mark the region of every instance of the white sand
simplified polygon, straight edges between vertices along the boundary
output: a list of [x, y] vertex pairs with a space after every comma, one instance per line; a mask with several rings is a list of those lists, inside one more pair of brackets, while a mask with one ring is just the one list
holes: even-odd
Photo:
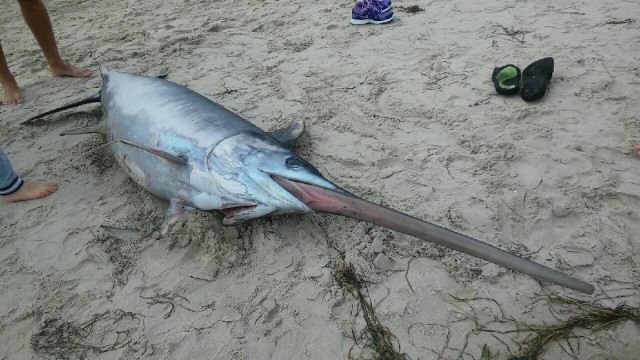
[[[553, 291], [583, 299], [602, 299], [610, 307], [623, 302], [639, 306], [640, 159], [630, 153], [630, 146], [640, 140], [640, 7], [636, 1], [396, 1], [396, 6], [418, 5], [427, 10], [413, 15], [398, 10], [397, 19], [385, 26], [349, 26], [350, 1], [179, 1], [51, 0], [46, 1], [63, 56], [76, 64], [97, 70], [98, 65], [151, 75], [168, 72], [172, 81], [191, 87], [264, 128], [273, 129], [295, 120], [306, 120], [307, 132], [295, 148], [330, 178], [363, 197], [478, 238], [596, 284], [597, 291], [592, 298], [551, 285]], [[86, 357], [105, 359], [153, 358], [192, 359], [344, 359], [361, 354], [349, 335], [362, 324], [354, 297], [343, 293], [330, 276], [340, 258], [335, 246], [372, 282], [369, 290], [380, 320], [396, 337], [402, 351], [414, 359], [479, 359], [483, 343], [504, 358], [526, 334], [495, 335], [469, 332], [475, 328], [470, 305], [481, 323], [508, 318], [531, 324], [554, 321], [545, 301], [536, 302], [543, 289], [533, 278], [378, 227], [330, 215], [262, 219], [235, 227], [223, 227], [218, 213], [197, 212], [175, 226], [166, 239], [156, 234], [166, 204], [127, 179], [107, 150], [86, 154], [104, 141], [98, 134], [59, 138], [59, 132], [88, 124], [97, 113], [95, 104], [52, 117], [34, 127], [20, 127], [19, 122], [34, 114], [92, 94], [100, 85], [99, 77], [51, 79], [46, 64], [14, 1], [6, 0], [0, 14], [0, 38], [12, 71], [25, 92], [25, 105], [0, 109], [0, 144], [26, 179], [59, 181], [61, 190], [45, 200], [0, 206], [0, 359], [41, 358], [44, 347], [57, 339], [42, 330], [63, 328], [64, 322], [80, 324], [102, 314], [81, 344], [108, 347], [113, 343], [127, 345], [100, 355], [87, 350]], [[543, 56], [554, 56], [556, 67], [549, 94], [538, 104], [496, 95], [489, 79], [494, 66], [514, 63], [522, 68]], [[635, 359], [640, 351], [640, 330], [626, 324], [572, 343], [578, 358]], [[99, 225], [138, 228], [145, 234], [141, 239], [109, 237]], [[542, 358], [549, 359], [573, 358], [555, 344]], [[488, 298], [466, 304], [451, 298]], [[78, 349], [65, 353], [79, 357], [84, 353]]]

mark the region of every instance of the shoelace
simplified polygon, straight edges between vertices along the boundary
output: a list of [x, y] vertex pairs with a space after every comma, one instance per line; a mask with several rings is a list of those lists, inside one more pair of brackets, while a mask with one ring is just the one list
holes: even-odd
[[360, 8], [364, 12], [369, 12], [370, 9], [374, 10], [375, 12], [380, 13], [382, 12], [382, 9], [377, 1], [373, 0], [364, 0], [360, 3], [356, 3], [356, 7]]

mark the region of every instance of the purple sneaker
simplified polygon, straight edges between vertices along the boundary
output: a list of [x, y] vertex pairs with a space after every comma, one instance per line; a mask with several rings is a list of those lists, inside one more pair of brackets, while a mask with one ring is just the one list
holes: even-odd
[[[394, 12], [390, 11], [383, 11], [378, 1], [374, 0], [364, 0], [364, 1], [356, 3], [352, 11], [352, 16], [351, 23], [355, 25], [370, 24], [382, 24], [391, 21], [395, 16]], [[382, 0], [386, 2], [387, 0]]]
[[376, 1], [381, 9], [382, 12], [386, 12], [392, 9], [392, 0], [373, 0]]

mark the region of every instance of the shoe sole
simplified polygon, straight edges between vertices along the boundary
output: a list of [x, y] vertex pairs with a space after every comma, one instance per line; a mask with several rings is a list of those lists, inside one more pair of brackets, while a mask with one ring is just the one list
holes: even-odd
[[366, 19], [360, 20], [351, 18], [351, 24], [356, 25], [375, 24], [382, 24], [387, 23], [391, 21], [395, 18], [395, 12], [390, 18], [385, 20], [377, 21], [370, 19]]
[[522, 100], [529, 101], [534, 101], [540, 99], [546, 94], [554, 69], [554, 59], [549, 57], [536, 61], [525, 68], [522, 73], [521, 83], [522, 83], [520, 92]]

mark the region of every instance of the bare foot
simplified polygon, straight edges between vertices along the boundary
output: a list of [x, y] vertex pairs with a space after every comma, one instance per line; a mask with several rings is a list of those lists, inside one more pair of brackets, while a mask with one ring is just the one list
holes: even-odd
[[62, 77], [66, 76], [71, 77], [81, 77], [85, 78], [91, 76], [93, 72], [88, 69], [84, 69], [73, 66], [67, 63], [63, 63], [56, 66], [51, 66], [52, 75], [55, 77]]
[[42, 184], [25, 181], [22, 187], [17, 191], [9, 195], [1, 196], [2, 200], [7, 203], [21, 201], [32, 200], [46, 197], [55, 192], [58, 188], [57, 184], [52, 183]]
[[15, 81], [16, 80], [12, 78], [1, 84], [5, 92], [4, 93], [2, 103], [4, 106], [23, 103], [23, 98], [19, 87]]
[[640, 155], [640, 144], [637, 144], [633, 146], [632, 149], [636, 154]]

